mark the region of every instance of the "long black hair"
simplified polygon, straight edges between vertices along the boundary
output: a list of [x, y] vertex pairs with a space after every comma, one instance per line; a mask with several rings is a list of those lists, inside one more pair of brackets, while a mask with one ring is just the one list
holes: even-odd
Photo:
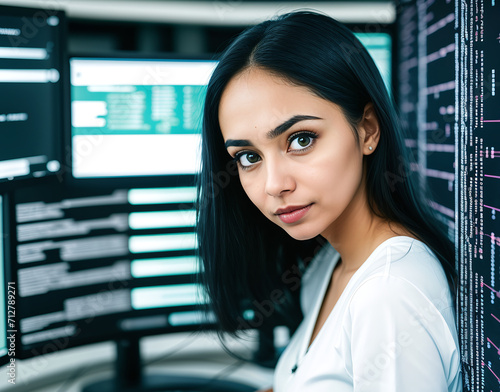
[[[283, 230], [267, 219], [248, 199], [239, 181], [236, 165], [225, 149], [218, 118], [219, 103], [224, 89], [233, 77], [249, 67], [257, 67], [279, 76], [296, 85], [307, 87], [313, 94], [339, 105], [355, 132], [368, 103], [373, 103], [380, 127], [380, 140], [374, 153], [365, 157], [368, 202], [372, 211], [386, 220], [400, 224], [429, 247], [441, 262], [453, 294], [456, 289], [456, 275], [454, 265], [454, 246], [447, 236], [439, 229], [440, 225], [423, 197], [415, 177], [411, 173], [410, 163], [402, 129], [392, 101], [378, 70], [368, 52], [350, 30], [332, 18], [313, 12], [302, 11], [287, 14], [251, 27], [238, 36], [222, 55], [209, 83], [205, 102], [202, 137], [202, 169], [198, 182], [197, 231], [202, 271], [200, 278], [210, 301], [210, 306], [218, 320], [221, 331], [237, 334], [238, 330], [248, 326], [259, 326], [271, 314], [289, 315], [289, 308], [296, 305], [302, 265], [325, 242], [318, 238], [303, 242], [294, 240]], [[257, 311], [256, 325], [245, 321], [242, 312], [246, 305]]]

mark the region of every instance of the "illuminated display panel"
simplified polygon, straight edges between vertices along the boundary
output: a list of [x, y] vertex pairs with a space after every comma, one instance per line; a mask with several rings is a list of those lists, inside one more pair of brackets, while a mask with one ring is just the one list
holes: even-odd
[[499, 390], [500, 375], [500, 221], [497, 216], [500, 211], [500, 167], [499, 163], [500, 137], [500, 100], [496, 92], [496, 74], [500, 68], [500, 58], [498, 54], [500, 42], [500, 31], [498, 27], [498, 4], [478, 1], [473, 8], [462, 2], [459, 8], [460, 16], [457, 34], [461, 43], [457, 59], [457, 71], [459, 91], [457, 126], [460, 136], [457, 141], [459, 166], [458, 175], [459, 192], [457, 198], [459, 253], [460, 273], [462, 284], [459, 319], [462, 330], [462, 356], [466, 370], [465, 386], [468, 391], [486, 392]]
[[63, 64], [65, 52], [65, 18], [62, 12], [47, 10], [0, 6], [0, 131], [2, 135], [0, 146], [0, 182], [35, 177], [41, 177], [60, 172], [62, 160], [62, 151], [63, 125], [65, 112], [63, 106]]
[[15, 253], [18, 288], [17, 308], [20, 331], [20, 358], [43, 354], [43, 350], [55, 350], [85, 343], [130, 336], [200, 329], [201, 324], [210, 325], [214, 319], [201, 309], [205, 297], [193, 278], [199, 267], [195, 253], [197, 242], [194, 230], [195, 220], [194, 203], [196, 192], [194, 187], [184, 186], [150, 189], [120, 189], [108, 192], [93, 192], [70, 189], [56, 185], [49, 187], [24, 188], [14, 192], [14, 210], [16, 223]]
[[390, 34], [381, 32], [379, 33], [362, 33], [354, 32], [356, 36], [366, 48], [370, 54], [380, 72], [388, 90], [391, 91], [392, 87], [392, 38]]
[[71, 106], [72, 176], [77, 179], [171, 175], [191, 175], [199, 171], [202, 110], [207, 84], [217, 62], [209, 60], [163, 60], [119, 58], [72, 58], [70, 62], [71, 76]]
[[456, 258], [460, 287], [457, 303], [457, 318], [463, 366], [464, 390], [476, 392], [497, 391], [500, 380], [500, 318], [499, 307], [500, 299], [499, 224], [496, 216], [500, 210], [500, 177], [498, 160], [500, 121], [498, 114], [499, 101], [496, 92], [496, 72], [500, 68], [498, 14], [494, 4], [480, 1], [462, 2], [428, 2], [420, 0], [404, 2], [400, 9], [399, 28], [399, 104], [404, 122], [411, 134], [406, 143], [415, 158], [414, 169], [428, 184], [432, 194], [429, 204], [436, 210], [456, 245]]

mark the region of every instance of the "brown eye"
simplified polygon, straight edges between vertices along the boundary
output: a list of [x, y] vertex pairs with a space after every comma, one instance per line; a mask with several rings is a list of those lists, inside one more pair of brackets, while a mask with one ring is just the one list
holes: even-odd
[[297, 142], [300, 146], [305, 147], [310, 143], [310, 138], [306, 136], [302, 136], [298, 138], [297, 137]]
[[259, 155], [255, 153], [251, 152], [242, 152], [237, 154], [235, 158], [243, 168], [248, 168], [253, 165], [257, 163], [261, 159]]
[[312, 144], [314, 140], [317, 136], [315, 134], [308, 132], [304, 132], [293, 135], [289, 140], [290, 144], [289, 150], [296, 151], [305, 149], [312, 145]]
[[246, 157], [249, 163], [256, 163], [259, 159], [258, 155], [256, 154], [252, 154], [248, 153], [250, 154], [246, 154]]

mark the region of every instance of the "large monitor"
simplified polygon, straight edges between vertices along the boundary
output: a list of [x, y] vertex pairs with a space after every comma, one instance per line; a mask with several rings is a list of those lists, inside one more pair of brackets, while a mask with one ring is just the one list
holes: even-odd
[[407, 125], [412, 132], [406, 143], [416, 155], [415, 170], [421, 174], [431, 190], [430, 205], [437, 213], [455, 244], [460, 289], [457, 301], [457, 321], [459, 332], [464, 391], [473, 392], [498, 391], [500, 378], [500, 307], [500, 265], [499, 261], [500, 229], [498, 214], [500, 210], [500, 182], [498, 146], [500, 142], [500, 121], [498, 110], [500, 103], [496, 89], [496, 74], [500, 67], [498, 25], [498, 6], [491, 2], [433, 2], [406, 0], [399, 3], [399, 89], [400, 107]]
[[457, 140], [456, 169], [457, 184], [456, 203], [458, 258], [462, 288], [459, 305], [459, 321], [461, 329], [461, 350], [465, 371], [464, 386], [467, 391], [488, 392], [500, 388], [500, 221], [497, 216], [500, 212], [500, 173], [498, 164], [500, 139], [500, 98], [496, 91], [496, 74], [500, 68], [498, 20], [498, 3], [476, 1], [472, 7], [462, 2], [456, 10], [459, 29], [456, 33], [463, 45], [457, 45], [456, 68], [457, 103], [455, 117], [458, 134]]
[[[215, 321], [214, 316], [205, 308], [205, 295], [194, 278], [200, 267], [196, 255], [197, 238], [194, 231], [195, 219], [194, 203], [196, 195], [195, 187], [181, 185], [150, 189], [117, 189], [110, 191], [82, 190], [52, 181], [42, 185], [19, 188], [13, 192], [10, 207], [14, 215], [13, 222], [15, 226], [12, 247], [13, 276], [18, 285], [17, 308], [19, 335], [17, 342], [17, 357], [22, 359], [89, 343], [111, 340], [117, 341], [117, 382], [125, 388], [144, 384], [149, 378], [138, 380], [140, 369], [139, 339], [147, 335], [200, 330], [213, 327]], [[185, 386], [191, 385], [192, 390], [211, 390], [228, 391], [252, 389], [210, 381], [211, 389], [194, 388], [193, 380], [197, 380], [194, 374], [191, 380], [170, 378]], [[118, 385], [109, 380], [85, 390], [88, 391], [110, 391]]]
[[206, 88], [211, 74], [217, 63], [213, 60], [114, 58], [84, 58], [74, 57], [70, 59], [71, 81], [71, 137], [72, 177], [79, 180], [132, 177], [139, 178], [170, 175], [194, 175], [199, 169], [202, 111]]
[[65, 46], [65, 20], [64, 13], [59, 11], [0, 6], [0, 130], [1, 134], [0, 153], [0, 187], [5, 188], [8, 180], [47, 176], [60, 171], [62, 164], [62, 145], [64, 117], [63, 105]]
[[50, 350], [49, 342], [64, 341], [67, 347], [86, 343], [127, 336], [132, 333], [142, 334], [196, 329], [200, 324], [211, 322], [201, 312], [197, 306], [202, 300], [192, 276], [197, 272], [194, 200], [196, 193], [195, 188], [186, 186], [150, 189], [118, 189], [107, 192], [78, 191], [56, 184], [42, 187], [29, 187], [16, 190], [13, 195], [13, 209], [16, 225], [13, 256], [18, 286], [18, 317], [21, 336], [18, 354], [22, 358], [45, 353], [40, 350]]

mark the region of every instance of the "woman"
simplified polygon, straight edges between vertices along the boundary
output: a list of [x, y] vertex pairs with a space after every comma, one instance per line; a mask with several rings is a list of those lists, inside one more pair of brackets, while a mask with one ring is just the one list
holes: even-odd
[[[320, 391], [461, 391], [460, 364], [453, 306], [455, 289], [454, 248], [419, 195], [409, 168], [401, 128], [381, 77], [367, 51], [346, 27], [326, 16], [310, 12], [296, 12], [260, 24], [245, 31], [224, 52], [207, 88], [202, 141], [202, 171], [199, 182], [198, 219], [199, 250], [205, 272], [201, 278], [222, 331], [235, 334], [243, 326], [259, 327], [275, 315], [290, 316], [301, 278], [300, 299], [304, 318], [277, 364], [273, 387], [275, 392]], [[309, 264], [305, 257], [322, 237], [329, 242]], [[256, 317], [245, 321], [241, 313], [250, 302]]]

